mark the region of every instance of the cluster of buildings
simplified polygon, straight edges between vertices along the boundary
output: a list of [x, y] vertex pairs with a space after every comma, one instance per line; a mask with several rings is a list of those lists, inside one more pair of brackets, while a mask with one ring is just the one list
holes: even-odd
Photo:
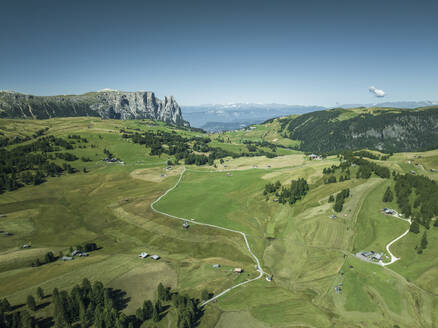
[[309, 160], [322, 160], [322, 156], [318, 155], [312, 153], [312, 154], [309, 155]]
[[88, 257], [89, 254], [85, 252], [82, 252], [76, 249], [72, 251], [71, 256], [64, 256], [60, 259], [63, 261], [69, 261], [73, 260], [75, 256], [82, 257]]
[[383, 260], [383, 253], [377, 253], [373, 251], [363, 251], [365, 252], [360, 252], [356, 254], [357, 257], [363, 260], [368, 261], [374, 261], [378, 262], [382, 260]]
[[76, 249], [77, 250], [73, 250], [71, 254], [72, 257], [76, 256], [83, 257], [87, 257], [88, 255], [88, 253], [82, 252], [80, 252], [80, 251]]
[[63, 261], [69, 261], [75, 259], [71, 256], [64, 256], [60, 259]]
[[[241, 274], [239, 273], [242, 273], [244, 270], [241, 268], [237, 268], [237, 267], [231, 270], [235, 273]], [[211, 266], [215, 269], [217, 269], [221, 267], [221, 265], [219, 264], [214, 264]]]
[[337, 286], [335, 286], [335, 290], [337, 294], [340, 294], [342, 290], [342, 284], [344, 283], [340, 282], [339, 282]]
[[125, 163], [119, 159], [115, 158], [106, 158], [101, 161], [103, 161], [107, 163], [119, 163], [123, 165], [125, 165]]
[[396, 214], [395, 210], [387, 208], [384, 208], [383, 211], [384, 214], [388, 215], [392, 215]]
[[149, 257], [155, 260], [159, 260], [160, 258], [160, 256], [158, 255], [149, 255], [148, 253], [144, 252], [143, 252], [139, 254], [139, 257], [145, 259], [148, 257]]

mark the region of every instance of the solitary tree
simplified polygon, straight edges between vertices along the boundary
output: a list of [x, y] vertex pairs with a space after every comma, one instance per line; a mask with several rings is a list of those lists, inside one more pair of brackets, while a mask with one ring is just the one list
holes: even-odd
[[5, 298], [1, 301], [0, 306], [1, 311], [0, 312], [7, 312], [11, 310], [11, 307], [9, 301], [8, 302], [7, 298]]
[[27, 303], [28, 307], [31, 311], [36, 311], [36, 303], [34, 297], [32, 295], [28, 295], [27, 299]]
[[169, 289], [164, 287], [162, 283], [159, 283], [157, 290], [158, 294], [158, 299], [164, 301], [169, 301], [170, 299], [170, 294]]
[[42, 288], [40, 287], [38, 287], [37, 291], [37, 295], [40, 300], [42, 300], [44, 297], [44, 292]]
[[166, 291], [162, 283], [160, 282], [157, 288], [158, 298], [160, 300], [161, 300], [165, 301], [166, 299]]

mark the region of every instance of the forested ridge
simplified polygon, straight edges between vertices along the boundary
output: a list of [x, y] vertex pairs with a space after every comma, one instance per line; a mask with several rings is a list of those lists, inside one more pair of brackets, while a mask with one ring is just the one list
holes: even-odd
[[332, 153], [341, 151], [367, 148], [387, 152], [422, 151], [438, 147], [438, 107], [407, 110], [405, 109], [380, 109], [371, 113], [344, 109], [334, 109], [309, 113], [292, 118], [283, 118], [279, 120], [281, 126], [280, 131], [285, 137], [295, 140], [301, 140], [299, 150], [310, 152], [325, 153]]

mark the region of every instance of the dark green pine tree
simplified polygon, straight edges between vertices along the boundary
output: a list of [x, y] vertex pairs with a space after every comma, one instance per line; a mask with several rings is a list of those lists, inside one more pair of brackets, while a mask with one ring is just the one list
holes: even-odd
[[104, 291], [104, 305], [106, 310], [109, 311], [114, 307], [114, 303], [111, 297], [111, 293], [109, 288], [106, 288]]
[[28, 308], [32, 311], [36, 311], [36, 307], [37, 308], [35, 300], [33, 296], [32, 295], [28, 295], [27, 300], [27, 304]]
[[62, 307], [57, 311], [55, 311], [54, 316], [54, 327], [57, 328], [66, 328], [71, 327], [67, 320], [66, 319], [64, 311]]
[[94, 326], [97, 328], [105, 328], [103, 313], [102, 308], [100, 305], [98, 305], [95, 310], [94, 319]]
[[330, 195], [328, 201], [330, 203], [334, 202], [334, 200], [335, 200], [333, 195]]
[[143, 308], [138, 308], [135, 315], [138, 321], [140, 322], [144, 322], [146, 319], [145, 313]]
[[128, 324], [128, 317], [123, 313], [121, 313], [118, 318], [116, 322], [116, 328], [127, 328]]
[[418, 222], [415, 220], [414, 220], [411, 225], [410, 228], [410, 232], [412, 232], [418, 234], [420, 231]]
[[20, 328], [34, 328], [35, 326], [35, 319], [25, 310], [21, 312], [20, 321]]
[[4, 298], [1, 302], [1, 306], [0, 307], [2, 311], [0, 311], [1, 312], [9, 312], [11, 310], [11, 306], [8, 300], [6, 299], [8, 298]]
[[104, 287], [102, 283], [98, 281], [97, 281], [93, 284], [92, 291], [92, 299], [94, 304], [97, 305], [104, 305]]
[[87, 314], [86, 308], [83, 301], [81, 300], [79, 300], [79, 320], [81, 328], [86, 328], [89, 326], [89, 322]]
[[422, 249], [426, 249], [428, 244], [427, 238], [427, 234], [425, 230], [424, 232], [421, 240], [421, 247]]
[[[91, 292], [92, 294], [92, 287], [90, 281], [86, 278], [85, 277], [82, 281], [82, 286], [83, 294], [90, 298], [92, 297]], [[70, 250], [71, 248], [70, 254], [73, 251], [71, 246]]]
[[158, 299], [163, 301], [167, 301], [166, 296], [166, 290], [162, 283], [160, 282], [157, 288], [158, 298]]
[[44, 292], [42, 288], [40, 287], [38, 287], [37, 291], [37, 295], [40, 300], [42, 300], [44, 297]]
[[390, 188], [391, 187], [387, 187], [387, 188], [384, 194], [383, 198], [383, 202], [392, 202], [393, 200], [393, 194]]
[[152, 318], [153, 312], [153, 307], [154, 309], [152, 302], [149, 300], [148, 300], [144, 302], [143, 307], [144, 314], [145, 318], [145, 320], [150, 320], [148, 319]]
[[334, 207], [333, 207], [336, 212], [341, 212], [343, 208], [343, 199], [339, 198], [339, 199], [337, 198], [335, 203]]
[[157, 303], [160, 301], [157, 301], [157, 302], [153, 308], [152, 316], [152, 320], [155, 322], [159, 322], [160, 318], [159, 306], [158, 308]]

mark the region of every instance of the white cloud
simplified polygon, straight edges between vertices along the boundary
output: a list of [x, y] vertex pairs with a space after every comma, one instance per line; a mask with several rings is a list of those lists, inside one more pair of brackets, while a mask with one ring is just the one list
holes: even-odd
[[382, 90], [378, 89], [373, 86], [370, 86], [368, 90], [376, 96], [374, 97], [385, 97], [385, 92]]

